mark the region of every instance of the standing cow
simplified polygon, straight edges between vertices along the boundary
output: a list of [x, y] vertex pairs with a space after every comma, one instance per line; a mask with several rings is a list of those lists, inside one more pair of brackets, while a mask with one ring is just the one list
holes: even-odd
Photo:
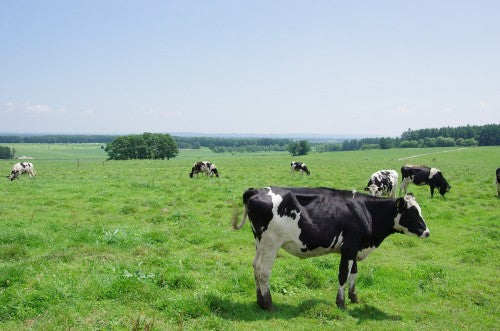
[[451, 187], [446, 180], [439, 169], [422, 166], [406, 165], [401, 168], [402, 180], [401, 188], [404, 189], [404, 193], [406, 194], [409, 183], [413, 183], [417, 185], [429, 185], [430, 187], [431, 197], [433, 197], [435, 187], [439, 188], [439, 193], [444, 197], [445, 193], [449, 191]]
[[208, 176], [213, 177], [214, 174], [217, 177], [219, 177], [219, 173], [215, 165], [215, 164], [212, 163], [208, 161], [201, 161], [193, 164], [191, 172], [189, 174], [190, 178], [193, 178], [194, 175], [198, 176], [199, 173], [203, 173]]
[[253, 261], [258, 306], [267, 310], [274, 310], [269, 287], [271, 271], [278, 250], [282, 247], [288, 252], [300, 258], [307, 258], [332, 253], [341, 253], [338, 278], [339, 282], [336, 303], [338, 307], [344, 307], [345, 286], [348, 281], [348, 296], [353, 303], [358, 301], [355, 289], [355, 281], [357, 274], [357, 261], [363, 260], [372, 251], [378, 247], [386, 237], [396, 232], [427, 239], [430, 233], [422, 217], [420, 206], [412, 195], [407, 195], [403, 198], [393, 199], [382, 199], [363, 194], [353, 195], [352, 191], [337, 190], [326, 188], [294, 188], [268, 187], [260, 189], [249, 189], [242, 194], [245, 210], [242, 222], [238, 226], [237, 213], [233, 216], [233, 227], [238, 230], [244, 225], [247, 215], [250, 221], [256, 245], [256, 255]]
[[380, 196], [385, 195], [395, 198], [398, 179], [398, 173], [394, 170], [381, 170], [372, 174], [366, 187], [365, 186], [365, 191], [369, 191], [372, 196], [382, 197]]
[[15, 163], [13, 167], [11, 173], [7, 178], [11, 181], [15, 179], [19, 179], [19, 175], [25, 173], [27, 173], [31, 179], [32, 178], [36, 176], [36, 175], [33, 164], [28, 162], [22, 162], [20, 163]]
[[310, 176], [310, 172], [307, 167], [305, 163], [296, 161], [292, 161], [291, 164], [291, 174], [293, 174], [295, 172], [300, 172], [301, 174], [305, 173]]

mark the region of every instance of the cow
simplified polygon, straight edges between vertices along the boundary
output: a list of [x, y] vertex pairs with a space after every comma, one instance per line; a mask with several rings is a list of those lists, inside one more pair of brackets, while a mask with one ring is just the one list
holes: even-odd
[[406, 194], [409, 183], [413, 183], [417, 185], [429, 185], [430, 187], [431, 199], [434, 194], [434, 190], [436, 187], [439, 189], [439, 193], [444, 197], [445, 193], [449, 191], [451, 187], [446, 180], [439, 169], [422, 166], [406, 165], [401, 168], [402, 182], [400, 190], [401, 195], [401, 188], [404, 189], [404, 193]]
[[291, 174], [293, 174], [295, 172], [300, 172], [301, 174], [305, 173], [310, 176], [310, 172], [307, 167], [305, 163], [296, 161], [292, 161], [291, 164]]
[[348, 281], [348, 296], [352, 303], [358, 302], [355, 286], [355, 281], [357, 274], [357, 261], [363, 260], [371, 252], [378, 247], [386, 237], [396, 232], [423, 238], [429, 237], [430, 233], [421, 214], [421, 209], [411, 193], [397, 199], [391, 198], [378, 198], [356, 192], [326, 188], [297, 188], [267, 187], [259, 189], [250, 188], [243, 193], [244, 213], [242, 221], [238, 224], [238, 210], [233, 214], [232, 225], [235, 230], [241, 229], [247, 217], [250, 221], [256, 245], [256, 253], [253, 263], [256, 285], [257, 303], [264, 310], [274, 311], [269, 286], [269, 281], [272, 267], [278, 251], [282, 247], [288, 252], [300, 258], [307, 258], [332, 253], [341, 253], [338, 278], [339, 282], [336, 303], [339, 308], [345, 308], [345, 286]]
[[20, 163], [16, 163], [13, 167], [10, 175], [5, 177], [7, 177], [11, 182], [15, 179], [19, 179], [19, 175], [24, 173], [28, 174], [30, 178], [36, 177], [36, 173], [33, 164], [28, 162], [22, 162]]
[[496, 176], [497, 192], [497, 196], [500, 197], [500, 168], [497, 168], [496, 171]]
[[190, 178], [193, 178], [194, 175], [198, 176], [199, 173], [203, 173], [208, 176], [213, 177], [214, 174], [217, 177], [219, 177], [219, 173], [215, 165], [215, 164], [212, 163], [208, 161], [201, 161], [193, 164], [191, 172], [189, 174]]
[[395, 198], [398, 179], [398, 173], [394, 170], [381, 170], [372, 174], [364, 191], [369, 191], [371, 195], [379, 197], [385, 195]]

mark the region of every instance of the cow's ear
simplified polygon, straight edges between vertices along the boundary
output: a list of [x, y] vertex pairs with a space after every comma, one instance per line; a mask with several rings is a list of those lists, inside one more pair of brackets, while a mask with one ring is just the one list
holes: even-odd
[[399, 213], [401, 213], [403, 212], [405, 208], [407, 203], [404, 199], [405, 198], [398, 198], [396, 202], [396, 206]]
[[369, 188], [367, 187], [364, 188], [365, 191], [369, 191]]

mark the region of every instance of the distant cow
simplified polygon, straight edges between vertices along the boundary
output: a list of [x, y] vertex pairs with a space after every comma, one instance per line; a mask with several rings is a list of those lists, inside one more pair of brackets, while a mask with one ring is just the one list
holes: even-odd
[[198, 176], [199, 173], [203, 173], [208, 176], [212, 177], [214, 175], [219, 178], [219, 173], [215, 165], [215, 164], [212, 163], [208, 161], [201, 161], [193, 164], [191, 172], [189, 174], [190, 178], [193, 178], [194, 175]]
[[379, 197], [385, 195], [395, 198], [398, 179], [398, 173], [394, 170], [381, 170], [372, 174], [366, 187], [365, 186], [365, 191], [369, 191], [371, 195]]
[[371, 252], [378, 247], [386, 237], [396, 232], [427, 239], [430, 233], [422, 217], [420, 206], [412, 195], [407, 195], [403, 198], [394, 199], [388, 198], [377, 198], [364, 194], [355, 194], [351, 191], [336, 190], [327, 188], [294, 188], [268, 187], [260, 189], [249, 189], [242, 194], [245, 210], [242, 222], [238, 226], [237, 213], [233, 216], [233, 227], [238, 230], [243, 226], [247, 217], [250, 221], [256, 245], [256, 255], [253, 261], [258, 306], [267, 310], [274, 310], [270, 293], [269, 282], [272, 267], [278, 251], [281, 247], [291, 254], [301, 258], [307, 258], [332, 253], [340, 253], [339, 282], [336, 303], [338, 307], [344, 307], [345, 286], [348, 281], [348, 296], [353, 303], [358, 301], [355, 289], [355, 281], [357, 274], [357, 261], [363, 260]]
[[307, 167], [305, 163], [301, 162], [293, 161], [291, 163], [291, 174], [295, 172], [300, 172], [301, 174], [305, 173], [310, 176], [310, 172]]
[[446, 180], [439, 169], [422, 166], [406, 165], [401, 168], [402, 178], [402, 182], [401, 187], [406, 194], [409, 183], [413, 183], [417, 185], [429, 185], [430, 187], [431, 197], [433, 197], [435, 187], [439, 188], [439, 193], [444, 197], [445, 193], [449, 191], [451, 187]]
[[15, 163], [13, 167], [11, 173], [7, 178], [12, 181], [15, 179], [19, 179], [19, 175], [24, 173], [28, 174], [30, 178], [35, 177], [36, 175], [33, 164], [28, 162], [23, 162], [19, 163]]
[[496, 171], [496, 178], [497, 190], [497, 194], [500, 198], [500, 168], [497, 168]]

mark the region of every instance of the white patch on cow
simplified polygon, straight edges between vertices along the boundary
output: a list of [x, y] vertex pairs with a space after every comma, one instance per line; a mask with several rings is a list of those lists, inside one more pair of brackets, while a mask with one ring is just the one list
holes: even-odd
[[376, 249], [376, 246], [371, 246], [366, 248], [359, 250], [356, 257], [356, 259], [359, 261], [364, 260], [370, 253]]
[[286, 215], [280, 216], [278, 213], [278, 207], [283, 199], [279, 194], [273, 193], [270, 187], [269, 190], [268, 194], [271, 198], [273, 206], [272, 209], [272, 218], [268, 225], [267, 230], [262, 235], [262, 237], [266, 236], [271, 240], [278, 243], [288, 252], [299, 257], [303, 257], [303, 253], [300, 249], [306, 249], [306, 246], [300, 241], [299, 237], [301, 233], [301, 230], [298, 225], [298, 221], [300, 218], [300, 211], [293, 210], [294, 218]]
[[338, 237], [334, 237], [334, 238], [330, 247], [330, 249], [334, 252], [340, 252], [340, 248], [342, 247], [343, 243], [343, 230], [339, 235]]
[[429, 175], [429, 179], [430, 179], [434, 176], [439, 172], [439, 169], [433, 168], [431, 168], [430, 171]]
[[350, 290], [354, 287], [356, 278], [357, 278], [357, 273], [350, 273], [348, 278], [349, 288]]
[[344, 285], [340, 285], [339, 283], [338, 292], [337, 298], [340, 298], [343, 302], [345, 299], [345, 283]]
[[414, 207], [418, 210], [420, 218], [421, 217], [422, 217], [421, 211], [421, 207], [419, 205], [416, 201], [413, 195], [406, 195], [404, 198], [406, 202], [407, 202], [409, 207]]
[[351, 273], [352, 267], [353, 263], [354, 265], [354, 260], [349, 260], [348, 263], [348, 279], [349, 289], [351, 289], [354, 285], [357, 274], [355, 273]]

